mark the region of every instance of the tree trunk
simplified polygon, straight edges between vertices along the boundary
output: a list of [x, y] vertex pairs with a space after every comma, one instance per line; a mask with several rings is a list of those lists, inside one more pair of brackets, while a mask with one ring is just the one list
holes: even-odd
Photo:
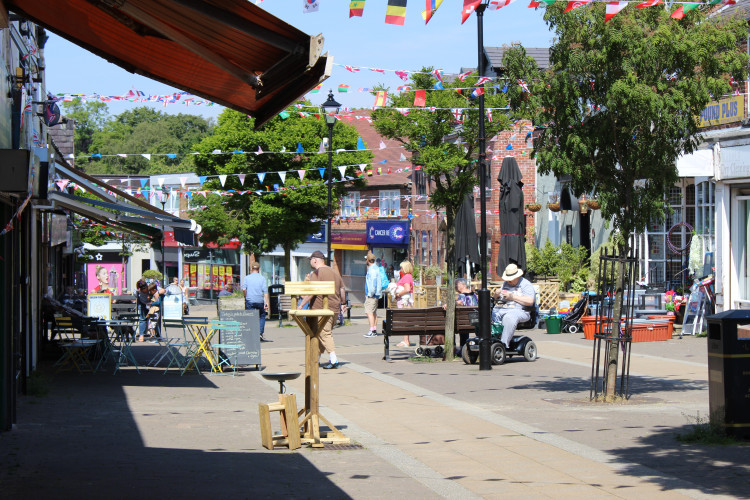
[[451, 213], [450, 209], [446, 208], [446, 239], [447, 271], [446, 276], [443, 282], [447, 288], [447, 297], [445, 327], [444, 352], [444, 361], [451, 361], [454, 359], [455, 347], [455, 330], [454, 332], [456, 303], [455, 294], [455, 274], [456, 270], [455, 245], [455, 212]]
[[291, 244], [283, 244], [282, 246], [284, 250], [284, 255], [285, 277], [285, 282], [292, 282], [291, 271]]
[[606, 381], [605, 397], [608, 401], [614, 398], [617, 379], [619, 356], [619, 344], [618, 340], [620, 331], [620, 324], [622, 319], [624, 291], [625, 271], [625, 262], [622, 260], [617, 263], [617, 274], [613, 312], [610, 334], [607, 344], [608, 354], [608, 363], [606, 371], [607, 376]]

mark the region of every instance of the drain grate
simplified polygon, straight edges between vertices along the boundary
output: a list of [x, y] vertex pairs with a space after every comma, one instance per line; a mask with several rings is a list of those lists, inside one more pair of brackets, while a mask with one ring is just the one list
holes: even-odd
[[325, 443], [323, 448], [310, 448], [316, 450], [347, 450], [364, 449], [363, 445], [354, 443], [346, 444]]

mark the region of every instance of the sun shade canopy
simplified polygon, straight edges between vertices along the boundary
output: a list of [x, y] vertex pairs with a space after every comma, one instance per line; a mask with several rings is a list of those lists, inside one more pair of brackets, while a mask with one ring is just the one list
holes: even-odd
[[326, 54], [321, 55], [324, 37], [308, 35], [245, 0], [0, 0], [0, 5], [127, 70], [205, 98], [256, 118], [256, 126], [262, 124], [329, 76], [333, 59]]

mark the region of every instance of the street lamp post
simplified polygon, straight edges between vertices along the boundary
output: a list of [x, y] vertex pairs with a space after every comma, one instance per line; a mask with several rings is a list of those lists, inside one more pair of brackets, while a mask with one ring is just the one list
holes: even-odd
[[328, 185], [327, 212], [327, 254], [328, 264], [332, 266], [331, 233], [332, 209], [332, 165], [333, 151], [332, 146], [333, 128], [337, 120], [336, 116], [339, 112], [341, 104], [335, 101], [332, 90], [329, 90], [328, 99], [320, 106], [323, 110], [325, 121], [328, 127], [328, 170], [327, 181]]
[[[478, 333], [480, 339], [479, 370], [491, 370], [490, 349], [490, 293], [487, 287], [488, 266], [487, 261], [487, 231], [486, 208], [486, 191], [487, 177], [486, 173], [485, 130], [485, 109], [484, 94], [480, 94], [479, 99], [479, 109], [478, 146], [479, 150], [478, 161], [478, 172], [480, 180], [480, 248], [481, 274], [481, 287], [478, 291], [479, 325]], [[483, 14], [487, 6], [487, 2], [482, 2], [475, 8], [478, 25], [478, 73], [480, 77], [484, 75], [483, 34]]]
[[[166, 270], [165, 249], [165, 226], [166, 225], [162, 224], [162, 243], [161, 247], [162, 259], [163, 281], [163, 287], [166, 288], [167, 286], [167, 274]], [[170, 195], [169, 191], [168, 191], [164, 185], [161, 189], [161, 194], [160, 201], [162, 206], [162, 210], [165, 211], [166, 203]]]

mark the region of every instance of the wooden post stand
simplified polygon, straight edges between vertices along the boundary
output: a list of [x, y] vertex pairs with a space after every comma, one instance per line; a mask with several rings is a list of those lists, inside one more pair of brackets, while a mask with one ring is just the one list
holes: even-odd
[[[285, 294], [292, 296], [292, 303], [289, 314], [295, 321], [305, 334], [305, 407], [300, 413], [304, 417], [299, 422], [299, 426], [304, 426], [302, 437], [302, 442], [311, 443], [313, 447], [324, 447], [323, 442], [334, 443], [350, 443], [349, 439], [344, 435], [327, 419], [319, 412], [319, 365], [320, 345], [319, 334], [328, 320], [333, 322], [334, 314], [328, 307], [328, 296], [335, 293], [335, 282], [286, 282], [285, 287]], [[306, 295], [322, 295], [324, 299], [323, 309], [311, 309], [301, 310], [297, 309], [297, 297]], [[332, 430], [321, 437], [320, 429], [320, 419]]]

